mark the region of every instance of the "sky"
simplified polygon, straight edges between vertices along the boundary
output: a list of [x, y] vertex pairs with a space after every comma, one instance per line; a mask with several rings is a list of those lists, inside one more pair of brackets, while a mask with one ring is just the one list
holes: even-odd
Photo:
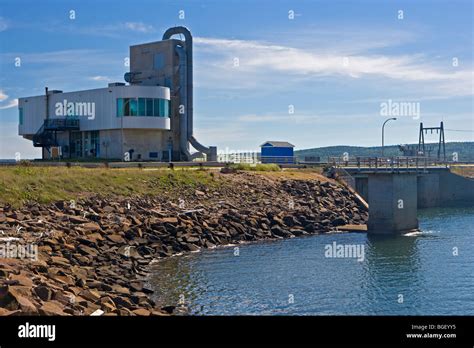
[[[108, 82], [124, 82], [123, 77], [128, 68], [124, 63], [131, 45], [161, 40], [162, 35], [168, 27], [183, 25], [191, 30], [194, 40], [194, 135], [203, 144], [217, 146], [220, 151], [255, 151], [267, 140], [289, 141], [298, 149], [337, 145], [381, 146], [381, 124], [388, 118], [396, 116], [385, 128], [385, 144], [417, 143], [420, 121], [426, 126], [437, 126], [443, 120], [446, 130], [446, 141], [474, 141], [473, 94], [473, 2], [469, 0], [392, 0], [331, 1], [303, 0], [211, 0], [153, 0], [117, 1], [0, 0], [0, 158], [12, 158], [20, 151], [22, 159], [40, 157], [40, 151], [18, 135], [18, 115], [17, 98], [43, 94], [45, 87], [67, 91], [106, 87]], [[427, 134], [426, 142], [437, 141], [437, 134]], [[411, 109], [399, 109], [404, 105]]]

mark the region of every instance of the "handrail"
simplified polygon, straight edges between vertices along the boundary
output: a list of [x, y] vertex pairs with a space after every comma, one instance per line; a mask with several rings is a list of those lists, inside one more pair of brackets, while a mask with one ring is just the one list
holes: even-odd
[[48, 118], [50, 119], [45, 119], [43, 124], [45, 129], [54, 128], [78, 128], [79, 126], [79, 119], [73, 118]]
[[369, 168], [374, 171], [391, 169], [393, 171], [403, 169], [407, 169], [426, 170], [427, 167], [440, 166], [448, 166], [450, 162], [431, 158], [423, 156], [403, 156], [381, 157], [360, 156], [350, 157], [343, 156], [345, 157], [329, 157], [327, 162], [336, 167], [356, 168], [359, 170], [363, 168]]

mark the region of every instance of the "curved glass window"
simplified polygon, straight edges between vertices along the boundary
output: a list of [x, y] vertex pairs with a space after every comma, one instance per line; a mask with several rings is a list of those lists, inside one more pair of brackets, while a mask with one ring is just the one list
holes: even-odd
[[117, 108], [116, 115], [117, 117], [128, 116], [137, 116], [160, 117], [170, 117], [170, 101], [165, 99], [155, 98], [117, 98]]
[[147, 98], [146, 101], [146, 116], [153, 116], [153, 99], [151, 98]]
[[131, 98], [130, 101], [130, 116], [137, 116], [138, 114], [137, 110], [138, 108], [137, 103], [137, 99], [135, 98]]
[[118, 98], [117, 101], [117, 109], [116, 116], [118, 117], [122, 117], [124, 114], [124, 102], [123, 98]]
[[146, 114], [146, 99], [144, 98], [138, 98], [138, 115], [141, 116], [145, 116]]
[[129, 116], [130, 114], [130, 99], [128, 98], [124, 98], [123, 106], [124, 104], [123, 115], [125, 116]]
[[159, 99], [154, 99], [154, 116], [158, 117], [159, 115], [160, 117], [159, 110]]
[[170, 101], [169, 100], [161, 99], [161, 100], [163, 104], [163, 117], [170, 117], [169, 114], [169, 105]]

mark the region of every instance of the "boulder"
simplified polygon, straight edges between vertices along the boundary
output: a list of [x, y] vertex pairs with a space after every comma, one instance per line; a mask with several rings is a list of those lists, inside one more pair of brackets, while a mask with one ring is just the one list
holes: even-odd
[[36, 295], [42, 300], [44, 301], [48, 301], [51, 300], [52, 296], [52, 291], [49, 287], [41, 285], [36, 287], [33, 290]]
[[49, 316], [68, 315], [68, 314], [63, 311], [63, 305], [60, 303], [56, 301], [52, 300], [52, 301], [45, 302], [40, 308], [39, 310], [41, 315]]

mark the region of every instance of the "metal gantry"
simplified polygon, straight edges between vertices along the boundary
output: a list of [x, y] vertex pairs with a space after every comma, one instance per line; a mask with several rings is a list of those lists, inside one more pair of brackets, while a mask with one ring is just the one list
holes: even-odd
[[424, 127], [422, 121], [420, 124], [419, 137], [418, 154], [424, 156], [426, 155], [425, 140], [425, 135], [430, 131], [432, 135], [434, 131], [439, 135], [438, 145], [437, 159], [441, 161], [441, 150], [443, 154], [443, 160], [446, 161], [445, 139], [444, 130], [444, 125], [441, 121], [439, 127]]

